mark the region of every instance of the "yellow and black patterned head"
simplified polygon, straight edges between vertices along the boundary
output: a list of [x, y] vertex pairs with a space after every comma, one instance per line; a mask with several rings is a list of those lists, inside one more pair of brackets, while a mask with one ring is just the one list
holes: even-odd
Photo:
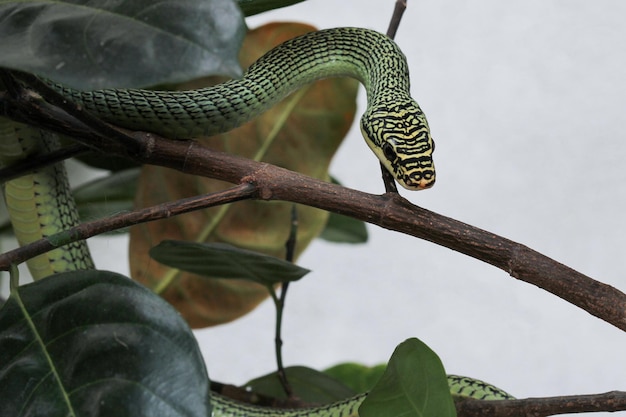
[[411, 190], [419, 190], [431, 187], [435, 181], [435, 170], [432, 158], [432, 154], [434, 150], [434, 142], [430, 134], [428, 124], [424, 114], [413, 99], [408, 98], [402, 102], [395, 100], [393, 105], [385, 104], [371, 105], [361, 118], [361, 129], [366, 142], [387, 169], [404, 188]]

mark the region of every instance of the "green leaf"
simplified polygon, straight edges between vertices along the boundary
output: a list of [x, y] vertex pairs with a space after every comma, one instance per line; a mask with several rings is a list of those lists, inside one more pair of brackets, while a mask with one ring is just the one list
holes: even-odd
[[[357, 393], [338, 381], [318, 371], [306, 367], [298, 366], [294, 366], [285, 368], [286, 375], [295, 395], [304, 402], [326, 404], [341, 400], [355, 395]], [[245, 386], [254, 392], [268, 396], [283, 399], [287, 398], [283, 388], [275, 371], [274, 372], [248, 382]]]
[[238, 0], [239, 5], [246, 16], [250, 16], [256, 14], [270, 10], [284, 7], [304, 1], [305, 0]]
[[168, 240], [162, 242], [150, 250], [150, 256], [165, 265], [201, 275], [230, 279], [246, 279], [267, 286], [289, 281], [296, 281], [311, 271], [294, 264], [271, 256], [247, 250], [240, 249], [227, 244], [217, 243], [199, 243]]
[[321, 233], [320, 238], [331, 242], [342, 243], [350, 243], [355, 244], [362, 243], [366, 243], [368, 239], [368, 233], [364, 222], [347, 216], [335, 213], [330, 213], [325, 229]]
[[166, 302], [145, 288], [125, 277], [109, 272], [91, 270], [59, 274], [14, 290], [0, 312], [0, 402], [3, 416], [98, 416], [205, 417], [210, 414], [207, 392], [209, 383], [202, 357], [194, 337], [185, 322]]
[[355, 363], [342, 363], [322, 371], [326, 374], [348, 386], [357, 393], [362, 393], [370, 391], [382, 376], [387, 366], [384, 364], [370, 367]]
[[105, 177], [84, 184], [74, 190], [73, 194], [76, 202], [80, 217], [83, 221], [100, 218], [120, 212], [132, 210], [134, 205], [134, 200], [139, 173], [139, 169], [131, 169], [117, 172]]
[[[319, 237], [322, 239], [332, 242], [339, 243], [350, 243], [355, 244], [362, 243], [366, 243], [368, 239], [368, 234], [365, 223], [359, 220], [343, 215], [331, 212], [325, 227]], [[334, 184], [341, 185], [341, 183], [332, 175], [329, 180]]]
[[359, 409], [359, 417], [456, 417], [456, 411], [443, 366], [437, 355], [422, 342], [417, 339], [411, 338], [400, 344], [395, 350], [381, 379], [371, 391]]
[[237, 60], [238, 52], [246, 29], [241, 12], [234, 0], [167, 0], [156, 2], [152, 0], [82, 0], [42, 1], [4, 1], [0, 3], [0, 66], [34, 73], [77, 88], [88, 89], [110, 87], [135, 87], [178, 82], [212, 74], [235, 75], [240, 72]]

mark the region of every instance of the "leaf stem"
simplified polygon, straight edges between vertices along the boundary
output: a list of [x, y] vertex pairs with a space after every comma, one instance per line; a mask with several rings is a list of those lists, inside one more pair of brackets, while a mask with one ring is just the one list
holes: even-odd
[[281, 293], [281, 298], [278, 297], [274, 288], [270, 285], [267, 287], [276, 308], [275, 340], [274, 338], [277, 367], [277, 373], [280, 382], [288, 398], [293, 398], [294, 396], [292, 388], [287, 379], [287, 376], [284, 367], [282, 355], [282, 347], [283, 343], [281, 335], [282, 329], [282, 321], [284, 306], [284, 300], [283, 295], [285, 291], [284, 284]]
[[387, 36], [394, 39], [401, 20], [404, 13], [407, 7], [407, 0], [396, 0], [394, 10], [388, 28], [387, 32]]
[[12, 293], [18, 289], [19, 285], [19, 272], [17, 264], [13, 263], [10, 266], [9, 270], [10, 282], [10, 292]]
[[65, 417], [76, 417], [77, 415], [73, 408], [72, 402], [70, 396], [55, 362], [54, 358], [52, 358], [46, 342], [43, 340], [42, 335], [37, 326], [33, 320], [33, 315], [28, 310], [22, 299], [17, 287], [19, 276], [16, 264], [12, 264], [10, 269], [11, 285], [11, 296], [19, 308], [23, 316], [25, 323], [32, 333], [33, 345], [41, 350], [41, 354], [45, 359], [45, 364], [40, 364], [43, 370], [47, 366], [51, 385], [56, 386], [59, 394], [61, 402], [65, 405], [66, 409]]
[[[386, 33], [389, 38], [394, 39], [401, 20], [404, 12], [407, 6], [407, 0], [397, 0], [395, 4], [394, 10]], [[393, 175], [386, 169], [382, 163], [380, 165], [382, 178], [385, 188], [386, 193], [399, 193]]]

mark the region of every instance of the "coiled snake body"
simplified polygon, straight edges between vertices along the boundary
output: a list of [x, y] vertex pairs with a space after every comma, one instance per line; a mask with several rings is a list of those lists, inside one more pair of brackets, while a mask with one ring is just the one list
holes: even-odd
[[[408, 69], [405, 58], [395, 43], [385, 36], [373, 31], [355, 28], [339, 28], [309, 33], [286, 42], [270, 51], [251, 66], [243, 77], [205, 89], [172, 92], [135, 89], [112, 89], [84, 92], [48, 81], [50, 86], [94, 115], [125, 128], [152, 132], [175, 139], [182, 139], [212, 135], [230, 130], [255, 117], [298, 88], [317, 79], [339, 76], [350, 76], [362, 82], [367, 92], [368, 104], [360, 123], [365, 141], [385, 167], [401, 185], [408, 189], [424, 189], [433, 185], [435, 177], [432, 155], [434, 147], [425, 116], [415, 101], [410, 97]], [[57, 165], [41, 169], [4, 184], [4, 194], [14, 230], [20, 244], [27, 244], [73, 226], [78, 220], [63, 167]], [[55, 146], [54, 135], [0, 118], [0, 165], [11, 165], [38, 154], [44, 154]], [[85, 242], [78, 242], [55, 250], [29, 261], [29, 267], [35, 279], [70, 270], [93, 268]], [[234, 403], [216, 395], [214, 403], [216, 416], [274, 416], [285, 415], [275, 410], [268, 412]], [[354, 415], [363, 396], [334, 405], [287, 414], [313, 417]], [[473, 396], [486, 396], [485, 387], [496, 398], [507, 398], [506, 393], [476, 380], [454, 378], [450, 380], [451, 390], [458, 393], [470, 390]]]

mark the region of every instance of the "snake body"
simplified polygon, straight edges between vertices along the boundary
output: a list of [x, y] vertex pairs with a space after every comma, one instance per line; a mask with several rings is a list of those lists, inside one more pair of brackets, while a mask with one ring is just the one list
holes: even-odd
[[[402, 186], [408, 189], [424, 189], [434, 185], [435, 175], [432, 154], [434, 147], [426, 119], [418, 104], [411, 98], [408, 68], [405, 57], [396, 44], [386, 36], [374, 31], [357, 28], [337, 28], [312, 32], [290, 40], [274, 48], [254, 63], [242, 77], [208, 88], [186, 91], [156, 91], [141, 89], [108, 89], [92, 91], [81, 91], [50, 81], [46, 81], [51, 87], [92, 114], [121, 127], [152, 132], [175, 139], [182, 139], [211, 135], [227, 131], [255, 117], [298, 88], [315, 80], [334, 76], [348, 76], [361, 80], [367, 93], [368, 103], [360, 122], [365, 141], [386, 168]], [[42, 169], [21, 180], [19, 185], [10, 182], [5, 185], [5, 197], [16, 236], [21, 244], [29, 243], [74, 225], [78, 221], [62, 167]], [[0, 118], [0, 130], [6, 132], [2, 140], [11, 151], [0, 150], [0, 165], [12, 165], [31, 154], [44, 151], [50, 147], [51, 135], [47, 133], [31, 133], [26, 126]], [[92, 266], [85, 244], [80, 242], [70, 247], [62, 247], [40, 259], [40, 266], [34, 267], [36, 277], [42, 277], [52, 272], [61, 272], [65, 269], [83, 268]], [[48, 269], [45, 262], [56, 266]]]
[[[432, 154], [434, 146], [424, 114], [410, 95], [408, 69], [404, 55], [393, 41], [386, 36], [370, 30], [354, 28], [339, 28], [309, 33], [281, 44], [256, 61], [242, 77], [213, 87], [189, 91], [154, 91], [139, 89], [110, 89], [91, 91], [81, 91], [50, 81], [46, 81], [51, 87], [92, 114], [121, 127], [152, 132], [175, 139], [182, 139], [212, 135], [230, 130], [255, 117], [298, 88], [315, 80], [335, 76], [351, 76], [361, 81], [367, 91], [368, 105], [361, 119], [360, 126], [366, 142], [381, 162], [400, 184], [408, 189], [424, 189], [434, 185], [435, 175]], [[14, 230], [20, 244], [26, 244], [66, 229], [76, 224], [78, 220], [63, 166], [55, 165], [31, 173], [23, 177], [4, 182], [4, 194]], [[54, 135], [0, 117], [0, 166], [14, 165], [34, 155], [49, 152], [55, 145]], [[215, 394], [213, 401], [214, 417], [326, 417], [355, 416], [364, 396], [359, 396], [331, 405], [301, 410], [281, 411], [248, 406]], [[29, 267], [36, 278], [70, 270], [93, 268], [85, 242], [76, 242], [29, 261]], [[473, 379], [449, 376], [451, 392], [476, 398], [495, 399], [511, 398], [508, 394], [488, 384]]]
[[[79, 221], [77, 210], [70, 191], [66, 171], [63, 164], [54, 164], [31, 172], [21, 177], [0, 184], [3, 189], [4, 197], [14, 232], [21, 246], [47, 237], [77, 225]], [[45, 155], [58, 147], [58, 138], [53, 133], [38, 129], [0, 117], [0, 166], [10, 166], [26, 159]], [[85, 241], [78, 241], [37, 256], [27, 262], [33, 279], [40, 279], [55, 273], [93, 268], [94, 266]]]
[[361, 129], [366, 142], [383, 164], [401, 185], [409, 189], [423, 189], [434, 185], [435, 175], [432, 159], [433, 143], [426, 119], [418, 104], [411, 98], [408, 67], [404, 55], [395, 43], [386, 36], [374, 31], [358, 28], [337, 28], [312, 32], [290, 40], [274, 48], [254, 63], [242, 77], [208, 88], [186, 91], [155, 91], [139, 89], [109, 89], [85, 92], [54, 83], [49, 85], [91, 113], [109, 122], [129, 129], [153, 132], [174, 139], [182, 139], [212, 135], [228, 131], [257, 116], [295, 90], [318, 79], [341, 76], [353, 77], [362, 82], [367, 93], [368, 105], [361, 119]]
[[[212, 417], [358, 417], [358, 409], [368, 394], [361, 394], [335, 403], [311, 408], [279, 410], [272, 408], [254, 406], [241, 403], [217, 394], [212, 394], [211, 401], [213, 409]], [[448, 385], [453, 396], [464, 397], [483, 400], [502, 400], [515, 399], [510, 394], [488, 383], [472, 378], [455, 375], [448, 375]]]

